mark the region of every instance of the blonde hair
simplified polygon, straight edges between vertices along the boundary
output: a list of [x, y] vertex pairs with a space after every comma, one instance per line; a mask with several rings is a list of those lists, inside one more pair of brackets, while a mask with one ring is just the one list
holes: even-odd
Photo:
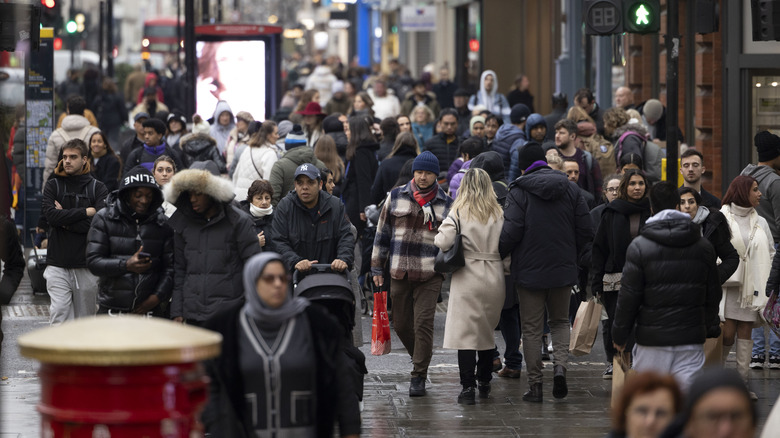
[[490, 219], [499, 220], [503, 215], [503, 211], [496, 199], [496, 195], [490, 177], [487, 172], [479, 168], [470, 168], [465, 172], [458, 191], [458, 195], [451, 208], [451, 210], [459, 213], [463, 213], [483, 224], [487, 224]]
[[584, 121], [589, 121], [587, 122], [595, 123], [594, 121], [585, 110], [578, 106], [574, 104], [569, 110], [566, 118], [573, 121], [577, 123]]
[[547, 162], [549, 167], [553, 168], [551, 169], [562, 171], [563, 169], [563, 160], [559, 154], [555, 152], [555, 154], [546, 155]]

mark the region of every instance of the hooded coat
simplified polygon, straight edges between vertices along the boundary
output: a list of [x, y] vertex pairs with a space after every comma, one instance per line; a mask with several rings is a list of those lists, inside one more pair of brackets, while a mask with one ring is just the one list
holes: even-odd
[[[155, 73], [150, 72], [145, 75], [144, 81], [144, 87], [138, 91], [137, 96], [136, 103], [139, 104], [143, 101], [143, 97], [145, 89], [149, 87], [152, 80], [157, 80], [158, 78]], [[156, 98], [158, 102], [164, 103], [164, 95], [162, 89], [158, 83], [155, 87], [156, 91]]]
[[225, 165], [225, 160], [218, 150], [216, 140], [207, 134], [188, 134], [180, 139], [181, 148], [183, 152], [182, 157], [184, 168], [189, 168], [194, 162], [201, 161], [213, 161], [217, 166], [221, 174], [227, 173], [227, 169]]
[[588, 207], [577, 185], [569, 181], [565, 175], [545, 165], [527, 172], [510, 184], [505, 206], [505, 220], [500, 239], [499, 250], [502, 257], [512, 255], [511, 278], [515, 285], [531, 290], [557, 288], [576, 285], [578, 280], [578, 259], [594, 236]]
[[[219, 153], [224, 155], [226, 150], [230, 134], [235, 127], [235, 117], [227, 101], [219, 101], [216, 106], [212, 117], [213, 121], [210, 121], [212, 124], [209, 130], [209, 135], [216, 140]], [[225, 112], [230, 113], [230, 122], [226, 125], [221, 125], [219, 122], [219, 116]]]
[[[500, 87], [496, 73], [492, 70], [486, 70], [481, 74], [480, 81], [480, 90], [475, 94], [470, 97], [468, 104], [468, 109], [472, 111], [476, 105], [483, 105], [492, 113], [503, 120], [505, 124], [511, 123], [510, 118], [511, 108], [505, 96], [497, 91]], [[485, 79], [488, 75], [492, 75], [494, 79], [492, 90], [489, 92], [485, 90], [484, 83]]]
[[[167, 303], [170, 299], [173, 287], [174, 265], [173, 255], [174, 242], [173, 231], [167, 224], [166, 218], [162, 209], [163, 195], [152, 174], [140, 167], [135, 167], [123, 178], [119, 190], [110, 194], [105, 202], [107, 206], [94, 216], [87, 238], [87, 264], [91, 272], [99, 278], [98, 302], [102, 307], [128, 313], [146, 300], [150, 295], [157, 295], [160, 303]], [[128, 205], [127, 200], [133, 190], [140, 187], [152, 188], [153, 199], [146, 214], [139, 215]], [[127, 268], [126, 263], [138, 250], [143, 245], [143, 252], [150, 254], [152, 264], [150, 269], [141, 274], [130, 272]]]
[[320, 93], [320, 105], [325, 106], [332, 96], [332, 89], [333, 85], [338, 79], [333, 73], [330, 67], [326, 65], [318, 65], [306, 79], [305, 90], [315, 89]]
[[268, 179], [274, 191], [273, 198], [273, 202], [274, 208], [294, 187], [294, 176], [296, 168], [300, 165], [306, 163], [311, 163], [321, 170], [327, 168], [321, 160], [317, 159], [312, 148], [303, 145], [287, 151], [281, 159], [274, 163], [271, 169], [271, 173]]
[[527, 119], [524, 131], [527, 139], [531, 139], [531, 130], [536, 127], [540, 125], [544, 125], [548, 130], [552, 128], [547, 125], [544, 117], [540, 114], [536, 113], [532, 113]]
[[510, 123], [500, 126], [492, 144], [492, 150], [496, 152], [502, 157], [504, 169], [505, 172], [509, 172], [511, 164], [511, 151], [522, 147], [528, 140], [524, 130]]
[[[49, 240], [47, 256], [47, 265], [70, 269], [87, 267], [86, 253], [87, 237], [93, 218], [87, 215], [86, 208], [92, 207], [99, 211], [105, 206], [105, 202], [108, 192], [103, 184], [91, 176], [89, 161], [86, 161], [86, 165], [80, 174], [71, 176], [65, 173], [62, 162], [58, 164], [53, 176], [47, 181], [44, 187], [41, 211], [49, 226]], [[55, 208], [55, 200], [61, 205], [61, 209]]]
[[664, 210], [649, 220], [636, 239], [629, 244], [612, 330], [613, 341], [620, 346], [625, 344], [632, 329], [636, 327], [636, 343], [645, 346], [670, 346], [703, 344], [707, 338], [716, 337], [720, 334], [720, 321], [718, 311], [722, 293], [716, 265], [716, 256], [713, 247], [701, 234], [701, 228], [682, 213], [672, 210]]
[[[243, 302], [243, 288], [241, 275], [245, 261], [261, 250], [250, 218], [231, 202], [234, 197], [232, 183], [205, 170], [190, 169], [176, 174], [164, 189], [165, 199], [176, 206], [177, 210], [169, 219], [169, 223], [175, 231], [174, 238], [175, 271], [171, 305], [171, 318], [179, 317], [201, 323], [208, 320], [221, 310], [233, 304]], [[217, 205], [218, 213], [208, 220], [193, 210], [189, 195], [193, 192], [207, 194]]]
[[93, 126], [83, 115], [66, 115], [63, 120], [61, 127], [55, 130], [49, 137], [46, 150], [45, 166], [43, 174], [43, 183], [47, 181], [59, 162], [61, 149], [67, 141], [78, 138], [82, 140], [88, 145], [93, 134], [100, 131], [97, 127]]

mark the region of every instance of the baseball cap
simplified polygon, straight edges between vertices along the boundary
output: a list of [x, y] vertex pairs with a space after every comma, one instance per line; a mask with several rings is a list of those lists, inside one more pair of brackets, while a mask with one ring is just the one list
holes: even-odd
[[317, 169], [315, 165], [310, 163], [304, 163], [297, 167], [294, 175], [294, 179], [301, 175], [304, 175], [308, 177], [313, 180], [320, 179], [320, 173], [319, 169]]
[[144, 118], [149, 119], [150, 117], [150, 115], [146, 112], [138, 112], [134, 117], [134, 121], [139, 121], [139, 119]]

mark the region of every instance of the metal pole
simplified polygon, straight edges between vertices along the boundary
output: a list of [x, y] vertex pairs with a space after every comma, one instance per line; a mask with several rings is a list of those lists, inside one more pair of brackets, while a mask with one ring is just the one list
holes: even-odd
[[195, 0], [185, 0], [185, 39], [185, 62], [186, 70], [185, 97], [186, 117], [189, 119], [195, 112], [196, 105], [195, 94], [196, 70], [195, 47]]
[[[105, 47], [104, 43], [105, 21], [105, 1], [101, 0], [99, 3], [99, 27], [98, 32], [99, 36], [98, 41], [99, 67], [98, 68], [101, 86], [102, 84], [102, 77], [104, 72], [103, 68], [104, 52]], [[102, 85], [101, 88], [102, 91]]]
[[114, 45], [113, 34], [114, 30], [113, 23], [113, 0], [107, 0], [106, 7], [106, 35], [108, 55], [107, 62], [107, 76], [111, 77], [113, 78], [115, 73], [114, 68]]
[[[75, 32], [73, 33], [69, 33], [70, 47], [70, 69], [73, 69], [75, 64], [75, 47], [76, 43]], [[71, 0], [70, 3], [69, 16], [69, 20], [75, 20], [75, 0]]]
[[666, 84], [667, 100], [666, 123], [666, 134], [667, 180], [676, 184], [678, 172], [678, 158], [679, 154], [677, 128], [678, 124], [678, 80], [679, 44], [680, 42], [678, 16], [679, 11], [678, 0], [667, 0], [667, 33], [665, 39], [667, 58]]
[[183, 49], [181, 44], [182, 40], [182, 33], [181, 10], [181, 0], [176, 0], [177, 12], [177, 41], [176, 45], [177, 47], [176, 51], [177, 55], [176, 62], [176, 68], [179, 72], [181, 70], [182, 50]]

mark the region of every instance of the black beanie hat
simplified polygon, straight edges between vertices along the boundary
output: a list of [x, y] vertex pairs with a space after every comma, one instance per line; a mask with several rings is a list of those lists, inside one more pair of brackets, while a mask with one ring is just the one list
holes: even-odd
[[540, 161], [546, 161], [545, 153], [540, 144], [534, 142], [530, 142], [519, 148], [518, 157], [518, 168], [524, 171], [535, 162]]
[[754, 136], [754, 141], [758, 154], [758, 160], [761, 162], [765, 162], [770, 161], [779, 156], [780, 156], [780, 137], [767, 131], [761, 131]]
[[334, 115], [331, 115], [324, 118], [322, 125], [323, 131], [326, 133], [344, 132], [344, 124], [340, 121], [338, 116]]

